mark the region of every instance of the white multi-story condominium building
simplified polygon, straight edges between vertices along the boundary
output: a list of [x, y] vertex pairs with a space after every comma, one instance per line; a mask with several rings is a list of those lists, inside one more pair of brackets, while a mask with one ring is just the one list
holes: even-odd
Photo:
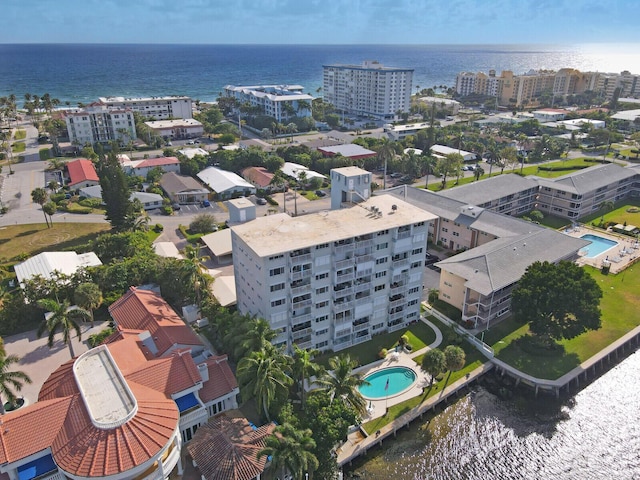
[[260, 109], [263, 114], [275, 118], [279, 123], [290, 119], [294, 117], [310, 117], [312, 113], [312, 104], [313, 96], [303, 93], [303, 87], [299, 85], [273, 85], [251, 86], [239, 86], [227, 85], [224, 89], [224, 96], [237, 99], [239, 105], [248, 103], [252, 106]]
[[412, 87], [413, 69], [388, 67], [376, 61], [366, 61], [361, 65], [350, 65], [336, 64], [323, 66], [323, 94], [324, 100], [334, 105], [337, 109], [349, 114], [370, 116], [382, 119], [393, 119], [398, 111], [405, 112], [409, 110]]
[[132, 110], [110, 110], [105, 105], [93, 104], [84, 109], [65, 113], [65, 120], [69, 137], [71, 143], [78, 145], [105, 143], [116, 140], [122, 143], [126, 143], [136, 138], [136, 130]]
[[373, 334], [400, 329], [419, 318], [428, 225], [437, 216], [389, 195], [381, 195], [351, 208], [293, 217], [283, 214], [270, 215], [231, 228], [238, 311], [266, 319], [278, 334], [273, 342], [291, 349], [294, 342], [301, 348], [332, 349], [336, 351], [370, 339]]
[[110, 109], [121, 110], [126, 109], [138, 112], [145, 117], [160, 120], [176, 118], [191, 119], [193, 114], [192, 109], [192, 98], [185, 96], [165, 96], [161, 97], [141, 97], [137, 98], [115, 97], [100, 97], [99, 102]]

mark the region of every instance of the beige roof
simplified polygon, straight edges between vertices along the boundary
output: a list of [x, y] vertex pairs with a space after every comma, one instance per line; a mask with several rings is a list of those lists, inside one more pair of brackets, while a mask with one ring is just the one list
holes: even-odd
[[[294, 217], [282, 213], [259, 218], [247, 223], [231, 227], [232, 234], [241, 238], [260, 256], [266, 256], [344, 239], [423, 221], [431, 221], [438, 218], [433, 214], [390, 195], [380, 195], [372, 198], [351, 208], [323, 212]], [[376, 207], [382, 214], [377, 215], [371, 211], [371, 207]]]
[[201, 239], [210, 250], [214, 256], [218, 257], [232, 254], [232, 248], [231, 233], [230, 229], [225, 229], [202, 236]]
[[179, 259], [183, 259], [184, 258], [177, 248], [173, 242], [167, 242], [157, 242], [153, 244], [153, 248], [156, 254], [163, 257], [171, 257]]
[[235, 305], [237, 301], [236, 289], [234, 276], [221, 276], [214, 279], [211, 287], [211, 291], [214, 296], [220, 305], [220, 306], [225, 307]]

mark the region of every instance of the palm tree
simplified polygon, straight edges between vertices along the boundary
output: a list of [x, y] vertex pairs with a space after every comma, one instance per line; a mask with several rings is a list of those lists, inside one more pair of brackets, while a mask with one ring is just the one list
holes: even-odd
[[287, 470], [292, 474], [295, 480], [301, 480], [305, 478], [305, 474], [315, 471], [318, 467], [319, 463], [312, 451], [317, 446], [312, 437], [312, 432], [310, 429], [298, 430], [288, 423], [284, 423], [276, 428], [273, 434], [265, 439], [265, 447], [257, 453], [257, 458], [259, 459], [264, 456], [271, 457], [271, 464], [274, 469], [281, 469], [282, 473], [282, 478], [284, 478]]
[[299, 345], [294, 344], [293, 371], [297, 381], [300, 392], [301, 402], [301, 407], [304, 409], [306, 395], [305, 386], [305, 381], [313, 376], [319, 376], [324, 373], [322, 366], [314, 362], [312, 359], [320, 353], [317, 349], [302, 349], [297, 346]]
[[491, 177], [493, 164], [498, 162], [500, 158], [500, 151], [494, 141], [486, 148], [487, 157], [487, 161], [490, 166], [489, 173], [489, 177]]
[[0, 355], [0, 415], [5, 415], [5, 411], [3, 398], [7, 398], [8, 403], [15, 405], [18, 399], [15, 393], [21, 391], [24, 383], [31, 384], [32, 382], [29, 376], [23, 372], [19, 371], [9, 371], [11, 367], [19, 362], [19, 357], [16, 355], [6, 355], [4, 348], [4, 344], [2, 343], [2, 349]]
[[426, 155], [422, 155], [422, 159], [423, 167], [425, 171], [426, 175], [425, 182], [425, 189], [428, 189], [428, 183], [430, 174], [432, 173], [436, 165], [436, 161], [435, 158], [428, 154]]
[[79, 341], [81, 340], [81, 328], [77, 321], [78, 319], [87, 320], [91, 320], [91, 314], [86, 310], [78, 306], [71, 307], [69, 301], [65, 300], [61, 302], [46, 298], [37, 301], [37, 305], [49, 313], [49, 315], [45, 315], [45, 319], [36, 333], [39, 339], [45, 331], [48, 331], [48, 345], [50, 349], [53, 345], [55, 336], [59, 328], [63, 335], [63, 343], [67, 344], [70, 352], [71, 358], [75, 358], [71, 335], [74, 330]]
[[378, 160], [379, 160], [378, 165], [382, 160], [384, 165], [383, 189], [387, 189], [386, 188], [387, 166], [389, 161], [393, 159], [395, 155], [395, 151], [391, 142], [387, 139], [383, 139], [377, 152]]
[[603, 201], [599, 206], [599, 208], [602, 212], [601, 221], [600, 219], [600, 224], [604, 224], [604, 217], [607, 212], [612, 211], [615, 207], [614, 201], [608, 200], [607, 201]]
[[237, 376], [241, 386], [242, 395], [244, 399], [255, 398], [258, 405], [262, 408], [266, 418], [270, 420], [269, 410], [278, 399], [286, 398], [293, 381], [289, 375], [290, 369], [289, 357], [285, 356], [281, 351], [274, 349], [255, 351], [248, 357], [243, 358], [238, 362]]
[[287, 182], [284, 175], [281, 170], [277, 170], [274, 174], [272, 179], [270, 182], [270, 186], [274, 186], [278, 189], [283, 188], [283, 210], [286, 214], [286, 193], [285, 189]]
[[[44, 188], [39, 187], [34, 189], [31, 193], [31, 195], [33, 202], [39, 204], [42, 208], [48, 199], [48, 194]], [[43, 208], [43, 212], [45, 219], [48, 228], [50, 228], [49, 222], [46, 213]]]
[[204, 272], [206, 268], [205, 262], [211, 258], [205, 255], [200, 256], [201, 247], [195, 247], [188, 244], [183, 251], [184, 258], [182, 271], [185, 279], [189, 284], [193, 286], [195, 294], [195, 299], [199, 304], [200, 296], [200, 292], [204, 289], [208, 289], [211, 283], [211, 277], [205, 274]]
[[421, 370], [428, 374], [430, 377], [429, 389], [431, 389], [435, 378], [436, 377], [445, 371], [445, 357], [443, 352], [436, 348], [425, 353], [421, 363]]
[[102, 293], [98, 285], [94, 283], [87, 282], [79, 284], [74, 293], [74, 300], [76, 304], [90, 313], [92, 323], [94, 319], [94, 311], [99, 308], [103, 301]]
[[277, 337], [277, 333], [272, 329], [269, 322], [263, 319], [259, 318], [257, 319], [252, 319], [241, 340], [240, 345], [242, 351], [238, 358], [245, 357], [248, 353], [263, 350], [268, 350], [272, 348], [271, 341]]
[[444, 349], [444, 353], [445, 367], [449, 372], [446, 383], [448, 383], [450, 377], [453, 371], [457, 371], [464, 367], [466, 360], [466, 355], [464, 351], [461, 347], [453, 345], [449, 345]]
[[42, 206], [42, 208], [44, 213], [49, 216], [50, 225], [51, 227], [53, 226], [53, 222], [52, 215], [56, 213], [57, 209], [57, 205], [54, 201], [50, 201], [46, 203]]
[[321, 390], [327, 391], [332, 403], [335, 398], [337, 398], [344, 402], [347, 406], [352, 408], [361, 415], [366, 414], [366, 402], [359, 390], [360, 386], [369, 384], [360, 373], [354, 373], [353, 370], [357, 365], [357, 361], [353, 359], [347, 354], [342, 354], [329, 359], [329, 366], [332, 371], [326, 373], [316, 380]]

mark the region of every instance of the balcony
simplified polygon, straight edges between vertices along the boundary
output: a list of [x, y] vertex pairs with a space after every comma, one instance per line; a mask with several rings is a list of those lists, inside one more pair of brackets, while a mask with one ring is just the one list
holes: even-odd
[[388, 317], [390, 321], [404, 318], [404, 311], [400, 311], [393, 313], [389, 314], [389, 317]]
[[292, 280], [296, 281], [297, 280], [301, 280], [305, 278], [307, 278], [311, 276], [311, 269], [305, 269], [300, 271], [292, 272], [291, 276]]
[[334, 303], [334, 307], [333, 309], [335, 314], [337, 314], [351, 310], [353, 307], [353, 305], [351, 301], [344, 301], [346, 302]]
[[407, 300], [403, 298], [394, 301], [390, 301], [389, 303], [389, 307], [392, 308], [406, 305], [407, 301]]
[[355, 277], [354, 272], [352, 271], [344, 271], [336, 274], [337, 283], [340, 283], [348, 281], [352, 281]]
[[309, 293], [311, 292], [311, 284], [309, 283], [304, 285], [296, 287], [291, 288], [291, 297]]
[[393, 238], [394, 242], [400, 240], [408, 238], [411, 236], [411, 231], [407, 230], [409, 231], [397, 232], [397, 233]]
[[355, 246], [357, 249], [364, 248], [368, 248], [373, 247], [374, 243], [372, 239], [366, 239], [368, 240], [364, 240], [356, 241]]
[[366, 322], [364, 323], [363, 323], [353, 327], [353, 331], [356, 332], [358, 332], [366, 329], [370, 327], [370, 322]]
[[311, 253], [305, 253], [307, 254], [303, 254], [295, 256], [291, 256], [289, 257], [289, 261], [290, 265], [296, 265], [302, 263], [307, 263], [311, 261], [312, 257]]
[[309, 322], [314, 319], [313, 318], [312, 314], [308, 313], [304, 314], [303, 314], [296, 316], [295, 315], [291, 317], [291, 321], [294, 323], [298, 324], [308, 322]]
[[356, 264], [361, 264], [369, 262], [373, 262], [375, 259], [372, 255], [368, 254], [363, 254], [365, 255], [356, 256], [355, 259]]
[[355, 304], [356, 306], [363, 305], [371, 303], [373, 299], [372, 296], [366, 296], [364, 297], [358, 298], [355, 300]]
[[399, 259], [397, 260], [392, 260], [392, 267], [395, 269], [401, 269], [409, 266], [409, 259]]
[[181, 429], [187, 428], [195, 424], [202, 423], [206, 422], [208, 418], [208, 412], [204, 407], [200, 406], [198, 408], [183, 415], [180, 415], [179, 423]]
[[311, 335], [312, 331], [312, 327], [308, 327], [297, 331], [292, 331], [292, 337], [294, 340], [298, 340], [304, 337]]
[[353, 287], [347, 287], [349, 288], [344, 288], [340, 290], [337, 290], [332, 293], [332, 297], [334, 301], [338, 300], [338, 299], [349, 295], [353, 295], [354, 291]]
[[313, 345], [311, 340], [307, 340], [309, 341], [301, 342], [294, 342], [300, 349], [305, 350], [313, 348]]
[[345, 254], [349, 252], [353, 252], [355, 247], [356, 246], [352, 243], [348, 244], [346, 244], [338, 245], [334, 246], [334, 252], [337, 254]]
[[302, 300], [295, 302], [292, 303], [292, 307], [294, 310], [310, 306], [314, 303], [312, 299], [304, 299], [306, 300]]
[[358, 293], [368, 291], [371, 289], [371, 283], [370, 281], [366, 281], [355, 285], [354, 289], [356, 293]]
[[342, 270], [353, 266], [354, 262], [354, 260], [350, 258], [349, 259], [341, 260], [334, 263], [334, 268], [337, 270]]
[[343, 327], [339, 330], [336, 330], [335, 334], [334, 335], [334, 339], [338, 339], [339, 338], [347, 335], [351, 335], [352, 331], [352, 326], [350, 325], [347, 327]]
[[390, 288], [389, 291], [390, 296], [392, 296], [405, 293], [407, 287], [403, 284], [401, 284]]

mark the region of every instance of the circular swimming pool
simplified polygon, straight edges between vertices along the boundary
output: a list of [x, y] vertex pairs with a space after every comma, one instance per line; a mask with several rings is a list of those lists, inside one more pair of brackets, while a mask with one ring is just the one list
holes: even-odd
[[417, 376], [415, 371], [408, 367], [398, 366], [399, 367], [384, 368], [366, 376], [364, 379], [369, 382], [369, 385], [364, 385], [358, 388], [360, 392], [366, 399], [379, 399], [399, 394], [409, 388], [416, 380]]

